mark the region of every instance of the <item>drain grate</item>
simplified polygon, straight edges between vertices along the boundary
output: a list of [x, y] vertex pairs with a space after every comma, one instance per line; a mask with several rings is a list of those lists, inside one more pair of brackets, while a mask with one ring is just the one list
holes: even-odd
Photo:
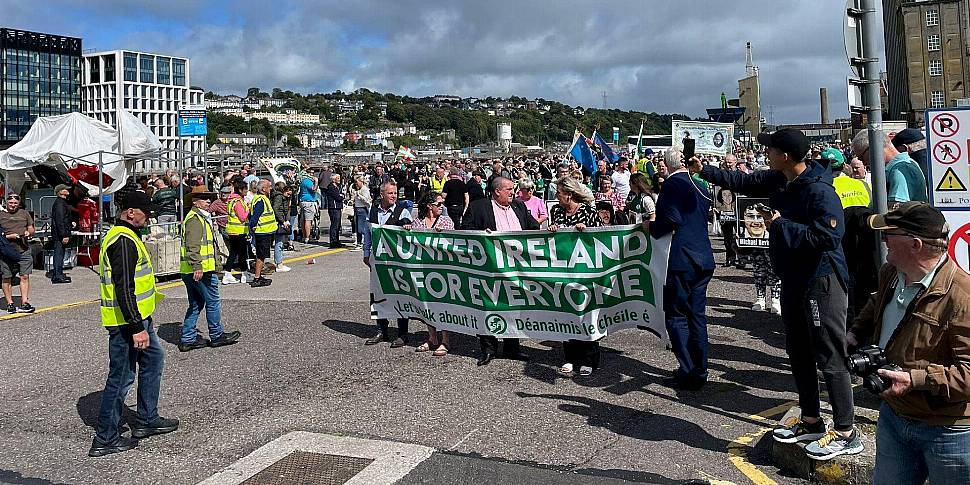
[[290, 485], [305, 484], [340, 485], [345, 483], [374, 461], [371, 459], [300, 451], [296, 451], [281, 459], [247, 480], [241, 485]]

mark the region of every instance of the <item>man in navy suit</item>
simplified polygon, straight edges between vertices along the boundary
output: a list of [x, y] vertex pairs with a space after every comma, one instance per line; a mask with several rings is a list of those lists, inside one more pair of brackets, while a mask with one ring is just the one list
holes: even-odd
[[669, 149], [664, 157], [670, 174], [662, 186], [656, 206], [656, 219], [649, 223], [649, 233], [656, 238], [673, 233], [670, 249], [666, 282], [664, 286], [664, 307], [667, 330], [673, 351], [680, 365], [672, 377], [664, 381], [665, 385], [676, 389], [698, 390], [706, 383], [708, 375], [708, 338], [705, 312], [707, 287], [713, 275], [715, 265], [708, 230], [707, 219], [711, 202], [710, 192], [694, 180], [684, 164], [683, 155], [678, 149]]

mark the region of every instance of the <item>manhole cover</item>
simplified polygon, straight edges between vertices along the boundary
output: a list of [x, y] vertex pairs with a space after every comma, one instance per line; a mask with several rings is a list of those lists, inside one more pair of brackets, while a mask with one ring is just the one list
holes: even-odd
[[242, 485], [290, 485], [305, 484], [338, 485], [343, 484], [373, 462], [372, 459], [326, 454], [296, 451], [276, 462], [245, 481]]

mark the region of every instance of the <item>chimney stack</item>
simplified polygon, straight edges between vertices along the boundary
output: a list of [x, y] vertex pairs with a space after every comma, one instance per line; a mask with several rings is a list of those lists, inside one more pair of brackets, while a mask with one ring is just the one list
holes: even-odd
[[829, 124], [828, 100], [827, 93], [827, 88], [823, 87], [820, 90], [820, 104], [821, 112], [820, 110], [822, 124]]

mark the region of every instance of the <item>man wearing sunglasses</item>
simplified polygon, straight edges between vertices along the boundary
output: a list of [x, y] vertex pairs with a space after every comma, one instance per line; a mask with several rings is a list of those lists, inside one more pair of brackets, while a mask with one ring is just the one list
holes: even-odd
[[[20, 197], [16, 194], [9, 194], [6, 198], [5, 212], [0, 212], [0, 225], [7, 239], [22, 255], [18, 264], [12, 264], [0, 259], [0, 272], [2, 272], [2, 289], [9, 313], [32, 313], [36, 310], [29, 302], [29, 277], [33, 268], [33, 259], [28, 242], [35, 232], [34, 222], [30, 214], [21, 208]], [[12, 278], [19, 274], [20, 281], [21, 300], [19, 306], [14, 303], [12, 292]]]
[[906, 202], [887, 213], [869, 217], [869, 226], [880, 233], [888, 248], [887, 263], [880, 269], [878, 289], [854, 322], [845, 339], [851, 347], [864, 341], [881, 347], [889, 362], [900, 367], [901, 371], [879, 369], [878, 374], [892, 381], [892, 386], [880, 394], [884, 398], [877, 425], [876, 460], [873, 481], [876, 485], [899, 484], [948, 483], [970, 483], [970, 277], [947, 255], [948, 225], [941, 211], [923, 202]]

